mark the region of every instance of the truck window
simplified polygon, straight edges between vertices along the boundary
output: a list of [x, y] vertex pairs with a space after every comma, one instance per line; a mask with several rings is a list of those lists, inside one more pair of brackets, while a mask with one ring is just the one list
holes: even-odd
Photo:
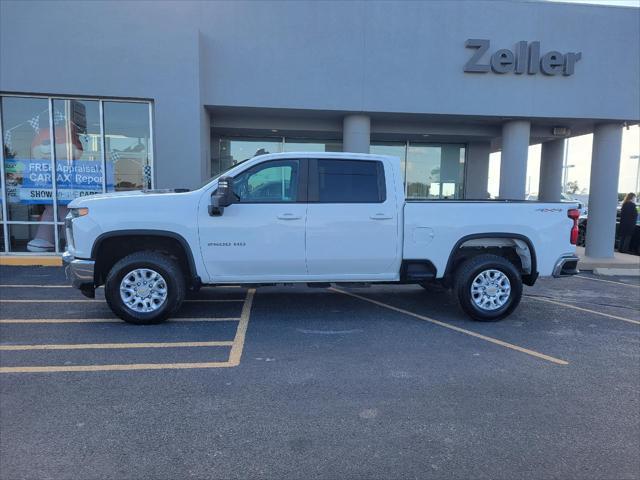
[[297, 201], [299, 160], [287, 160], [285, 161], [269, 162], [257, 165], [242, 173], [234, 178], [234, 192], [238, 197], [240, 203], [288, 203]]
[[318, 177], [318, 192], [317, 201], [324, 203], [384, 203], [386, 196], [383, 162], [373, 161], [319, 159], [317, 163]]

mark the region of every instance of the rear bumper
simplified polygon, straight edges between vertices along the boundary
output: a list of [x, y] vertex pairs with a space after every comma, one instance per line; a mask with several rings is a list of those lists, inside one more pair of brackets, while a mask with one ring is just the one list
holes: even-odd
[[552, 276], [556, 278], [574, 275], [580, 273], [577, 267], [579, 259], [575, 254], [567, 254], [560, 257], [556, 262], [553, 271]]
[[95, 260], [76, 259], [73, 255], [68, 252], [64, 252], [62, 256], [63, 264], [65, 271], [65, 275], [73, 287], [82, 290], [83, 292], [90, 292], [95, 289], [94, 276]]

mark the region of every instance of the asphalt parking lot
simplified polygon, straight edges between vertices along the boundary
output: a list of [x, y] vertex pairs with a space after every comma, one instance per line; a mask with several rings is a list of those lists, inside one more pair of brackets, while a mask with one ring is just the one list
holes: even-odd
[[435, 287], [428, 292], [417, 286], [383, 286], [357, 289], [261, 288], [254, 291], [242, 288], [203, 289], [183, 305], [176, 320], [157, 326], [132, 326], [113, 318], [99, 289], [95, 302], [66, 286], [61, 268], [0, 267], [0, 475], [2, 479], [327, 478], [484, 478], [634, 479], [640, 477], [640, 288], [637, 278], [595, 277], [585, 274], [570, 279], [540, 280], [526, 295], [516, 313], [500, 323], [478, 323], [465, 318], [444, 290]]

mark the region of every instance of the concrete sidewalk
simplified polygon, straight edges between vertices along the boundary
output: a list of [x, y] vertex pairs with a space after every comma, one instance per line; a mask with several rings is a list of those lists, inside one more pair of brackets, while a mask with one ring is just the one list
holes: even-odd
[[586, 271], [593, 271], [595, 274], [606, 275], [640, 276], [640, 256], [620, 253], [616, 251], [613, 258], [595, 258], [585, 256], [585, 247], [577, 247], [577, 253], [580, 258], [578, 269]]

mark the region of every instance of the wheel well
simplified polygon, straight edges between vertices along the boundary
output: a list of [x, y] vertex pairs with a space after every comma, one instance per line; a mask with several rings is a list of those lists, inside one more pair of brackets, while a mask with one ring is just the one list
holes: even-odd
[[139, 251], [150, 250], [164, 254], [176, 260], [185, 276], [187, 285], [192, 286], [199, 282], [194, 270], [192, 258], [184, 245], [176, 238], [168, 236], [145, 234], [113, 235], [98, 241], [91, 255], [96, 261], [94, 273], [95, 285], [103, 284], [110, 270], [116, 262], [128, 255]]
[[476, 256], [484, 254], [492, 254], [503, 257], [511, 262], [518, 270], [521, 274], [525, 284], [533, 284], [537, 276], [535, 269], [536, 265], [535, 253], [532, 249], [529, 242], [524, 239], [512, 237], [494, 237], [488, 236], [468, 239], [459, 243], [451, 254], [445, 275], [445, 280], [449, 283], [458, 267], [465, 261]]

